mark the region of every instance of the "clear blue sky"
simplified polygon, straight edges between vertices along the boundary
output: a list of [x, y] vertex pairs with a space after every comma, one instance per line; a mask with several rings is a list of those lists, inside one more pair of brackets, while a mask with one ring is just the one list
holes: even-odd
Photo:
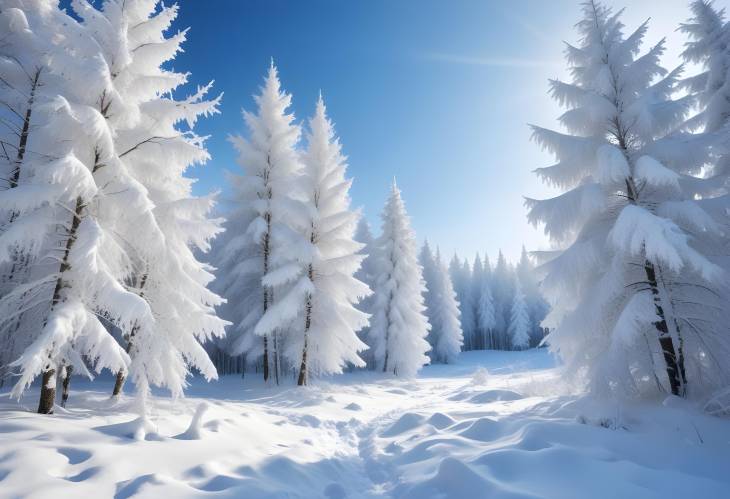
[[[577, 0], [454, 1], [418, 0], [310, 0], [183, 0], [175, 28], [191, 27], [185, 50], [173, 63], [176, 70], [191, 71], [193, 84], [215, 79], [215, 90], [224, 92], [222, 114], [200, 122], [199, 133], [211, 136], [208, 143], [212, 161], [191, 173], [199, 179], [197, 194], [220, 188], [226, 198], [225, 170], [236, 170], [235, 155], [226, 138], [229, 133], [245, 133], [240, 110], [253, 108], [252, 94], [256, 92], [272, 56], [276, 60], [284, 88], [293, 94], [293, 109], [299, 122], [310, 116], [320, 88], [349, 160], [349, 174], [355, 179], [351, 196], [377, 230], [380, 212], [392, 178], [396, 176], [420, 240], [426, 238], [448, 255], [455, 251], [472, 259], [475, 252], [487, 250], [493, 262], [500, 247], [511, 260], [517, 258], [523, 241], [530, 250], [548, 247], [543, 235], [527, 225], [521, 196], [542, 197], [551, 194], [530, 171], [552, 160], [529, 141], [528, 122], [554, 127], [559, 110], [547, 97], [547, 78], [565, 76], [561, 40], [576, 41], [572, 25], [580, 18]], [[650, 15], [654, 21], [647, 40], [653, 44], [666, 34], [670, 39], [667, 62], [675, 63], [683, 39], [673, 29], [687, 17], [686, 2], [681, 0], [609, 2], [628, 7], [624, 21], [632, 28]]]

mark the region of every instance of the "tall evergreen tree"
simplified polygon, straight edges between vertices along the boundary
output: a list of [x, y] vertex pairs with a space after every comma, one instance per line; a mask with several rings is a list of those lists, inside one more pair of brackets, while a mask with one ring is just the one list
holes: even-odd
[[[355, 274], [355, 278], [364, 283], [372, 290], [375, 288], [375, 281], [377, 274], [377, 259], [375, 241], [369, 223], [362, 215], [358, 220], [358, 224], [354, 236], [354, 240], [363, 246], [359, 253], [364, 257], [360, 267]], [[374, 369], [373, 345], [369, 345], [369, 325], [363, 328], [357, 333], [360, 339], [369, 347], [359, 354], [366, 363], [366, 367]], [[356, 307], [359, 310], [371, 316], [374, 298], [374, 294], [370, 294], [359, 301]]]
[[520, 350], [529, 347], [530, 319], [528, 309], [521, 287], [518, 280], [515, 288], [515, 292], [511, 308], [511, 315], [509, 328], [510, 338], [512, 348]]
[[430, 327], [426, 316], [423, 295], [425, 288], [421, 267], [418, 262], [415, 235], [411, 227], [400, 192], [394, 181], [387, 203], [382, 214], [382, 233], [377, 242], [378, 266], [370, 334], [377, 366], [381, 370], [403, 376], [412, 376], [429, 360], [426, 354], [431, 349], [426, 339]]
[[365, 365], [357, 353], [368, 347], [357, 336], [357, 331], [368, 325], [368, 314], [360, 311], [354, 306], [360, 299], [371, 294], [369, 287], [354, 277], [364, 257], [358, 253], [362, 246], [354, 240], [354, 232], [359, 215], [350, 209], [349, 191], [352, 181], [345, 178], [346, 162], [332, 124], [326, 114], [325, 105], [320, 94], [314, 115], [310, 120], [310, 132], [308, 136], [308, 148], [304, 158], [305, 172], [304, 181], [309, 206], [308, 239], [311, 245], [311, 259], [306, 269], [307, 284], [304, 301], [304, 323], [302, 335], [295, 335], [288, 346], [293, 362], [300, 360], [298, 385], [306, 385], [310, 373], [321, 374], [339, 373], [348, 363], [358, 367]]
[[692, 107], [692, 96], [672, 100], [681, 70], [667, 72], [659, 64], [663, 40], [639, 57], [640, 46], [647, 29], [646, 22], [628, 36], [624, 36], [619, 14], [592, 0], [583, 4], [583, 19], [576, 25], [580, 35], [580, 46], [567, 45], [566, 56], [571, 67], [572, 82], [551, 81], [551, 93], [558, 102], [569, 109], [559, 118], [568, 134], [533, 127], [534, 139], [559, 159], [556, 165], [536, 171], [542, 179], [567, 191], [554, 199], [527, 202], [532, 223], [545, 223], [545, 232], [566, 249], [546, 265], [547, 276], [544, 282], [554, 304], [551, 316], [556, 329], [548, 336], [551, 347], [560, 353], [573, 372], [584, 373], [595, 388], [634, 393], [660, 388], [676, 395], [686, 395], [688, 386], [701, 390], [727, 380], [726, 368], [706, 360], [729, 347], [727, 335], [720, 329], [714, 309], [703, 306], [713, 299], [712, 289], [723, 274], [703, 253], [719, 228], [696, 201], [691, 186], [708, 159], [708, 140], [676, 131]]
[[466, 339], [467, 349], [473, 350], [485, 348], [480, 340], [483, 337], [479, 322], [479, 312], [480, 298], [485, 277], [482, 261], [480, 256], [477, 252], [473, 261], [469, 290], [469, 305], [472, 309], [471, 318], [470, 336]]
[[523, 245], [520, 259], [515, 268], [517, 282], [523, 294], [526, 305], [529, 315], [529, 334], [531, 343], [535, 345], [539, 344], [543, 337], [543, 331], [541, 324], [549, 310], [548, 304], [542, 295], [540, 291], [535, 267]]
[[432, 340], [432, 359], [438, 362], [447, 363], [454, 362], [462, 348], [464, 341], [460, 321], [460, 309], [447, 267], [443, 261], [438, 248], [433, 263], [434, 267], [433, 276], [433, 311], [429, 316], [432, 327], [430, 336]]
[[[191, 165], [205, 163], [209, 158], [202, 139], [192, 131], [198, 118], [216, 113], [220, 97], [210, 100], [205, 98], [210, 84], [185, 99], [174, 99], [171, 92], [185, 83], [189, 75], [174, 72], [161, 67], [175, 57], [185, 39], [184, 31], [169, 37], [164, 35], [177, 15], [177, 6], [158, 8], [158, 2], [147, 0], [105, 0], [98, 9], [84, 0], [74, 0], [72, 6], [101, 49], [118, 96], [105, 99], [106, 114], [113, 124], [115, 145], [130, 173], [147, 191], [154, 206], [154, 223], [145, 226], [133, 217], [123, 238], [133, 266], [129, 273], [119, 277], [150, 305], [155, 321], [154, 328], [135, 327], [123, 341], [132, 361], [129, 371], [140, 395], [144, 398], [151, 385], [165, 386], [176, 396], [182, 395], [189, 368], [194, 367], [209, 380], [218, 374], [200, 342], [223, 335], [224, 322], [216, 317], [213, 307], [222, 303], [221, 298], [206, 289], [213, 276], [194, 253], [209, 250], [209, 240], [220, 231], [220, 221], [209, 217], [213, 204], [212, 197], [196, 198], [191, 193], [194, 180], [183, 175]], [[127, 372], [118, 372], [113, 395], [119, 395]]]
[[14, 212], [3, 236], [24, 231], [23, 253], [37, 258], [26, 280], [5, 294], [0, 301], [3, 317], [16, 317], [19, 311], [23, 312], [23, 323], [17, 329], [28, 341], [23, 353], [14, 363], [21, 372], [13, 392], [18, 397], [38, 374], [43, 376], [38, 412], [53, 413], [57, 375], [67, 377], [71, 369], [89, 376], [86, 359], [98, 368], [125, 369], [130, 361], [105, 326], [112, 325], [128, 335], [137, 324], [151, 328], [155, 321], [147, 303], [120, 283], [120, 276], [126, 275], [133, 264], [118, 234], [127, 234], [133, 219], [141, 228], [153, 223], [152, 204], [146, 191], [131, 175], [114, 140], [116, 128], [126, 116], [119, 107], [119, 120], [109, 114], [108, 100], [120, 97], [109, 70], [90, 33], [55, 7], [31, 2], [13, 11], [15, 26], [22, 30], [34, 24], [45, 27], [57, 43], [50, 66], [47, 90], [56, 94], [33, 117], [38, 119], [27, 138], [27, 151], [38, 152], [24, 157], [21, 170], [28, 174], [16, 188], [5, 191], [25, 198], [23, 204], [8, 198], [2, 204]]
[[[303, 168], [296, 149], [300, 136], [300, 127], [294, 124], [294, 115], [286, 113], [291, 103], [291, 96], [282, 91], [276, 68], [272, 62], [260, 94], [254, 97], [258, 108], [256, 114], [244, 110], [244, 119], [249, 131], [248, 140], [238, 136], [231, 139], [238, 151], [243, 175], [233, 178], [235, 210], [226, 225], [227, 234], [215, 252], [220, 259], [213, 262], [219, 267], [218, 275], [221, 280], [216, 289], [230, 301], [220, 312], [234, 324], [230, 331], [237, 337], [231, 343], [233, 355], [244, 353], [250, 363], [262, 358], [264, 380], [269, 381], [272, 371], [278, 383], [283, 337], [300, 314], [305, 293], [311, 289], [309, 279], [302, 279], [302, 271], [311, 259], [311, 244], [303, 235], [307, 225], [301, 177]], [[235, 297], [245, 297], [241, 303], [233, 303]]]

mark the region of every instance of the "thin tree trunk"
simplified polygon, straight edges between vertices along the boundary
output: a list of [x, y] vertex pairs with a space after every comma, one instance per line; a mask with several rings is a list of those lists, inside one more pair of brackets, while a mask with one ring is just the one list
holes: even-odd
[[70, 380], [72, 375], [73, 370], [73, 366], [67, 365], [65, 371], [65, 375], [62, 384], [62, 394], [61, 407], [65, 408], [69, 395]]
[[[60, 264], [59, 273], [53, 293], [49, 315], [52, 313], [61, 298], [61, 292], [64, 286], [63, 274], [70, 269], [69, 259], [69, 255], [76, 238], [76, 234], [81, 221], [81, 213], [84, 207], [83, 198], [77, 197], [72, 221], [65, 247], [63, 256]], [[51, 365], [49, 357], [49, 364], [43, 369], [43, 382], [41, 388], [38, 412], [44, 414], [51, 414], [53, 411], [53, 401], [55, 398], [55, 370]], [[54, 380], [53, 387], [48, 381], [52, 379]]]
[[[265, 218], [267, 229], [263, 242], [264, 270], [264, 276], [268, 273], [270, 250], [271, 215], [270, 213], [266, 213]], [[269, 365], [268, 334], [264, 334], [263, 343], [264, 343], [263, 360], [263, 373], [264, 381], [267, 382], [270, 376]], [[269, 290], [264, 286], [263, 307], [263, 314], [265, 314], [269, 307]]]
[[53, 414], [56, 388], [56, 378], [54, 369], [48, 369], [43, 372], [40, 398], [37, 412], [41, 414]]
[[[126, 370], [121, 369], [117, 372], [112, 397], [116, 397], [120, 395], [126, 379]], [[133, 344], [133, 340], [136, 334], [139, 330], [139, 325], [135, 323], [130, 333], [125, 350], [129, 354], [131, 351]], [[140, 281], [139, 291], [139, 297], [144, 298], [144, 292], [143, 290], [148, 278], [149, 273], [147, 271], [142, 277]]]
[[278, 344], [278, 331], [274, 329], [273, 338], [273, 344], [274, 366], [274, 370], [275, 380], [277, 387], [279, 384], [280, 360]]
[[[307, 363], [308, 347], [308, 335], [311, 325], [311, 320], [312, 306], [311, 297], [307, 297], [306, 314], [303, 344], [303, 348], [302, 357], [298, 379], [298, 386], [306, 385], [308, 380], [308, 367]], [[310, 264], [310, 277], [312, 272]]]
[[32, 113], [32, 108], [34, 101], [39, 78], [41, 71], [39, 67], [35, 73], [29, 96], [27, 103], [27, 107], [21, 132], [15, 163], [9, 180], [10, 188], [14, 188], [18, 185], [22, 161], [23, 161], [26, 150], [29, 133], [29, 129]]
[[665, 361], [667, 375], [669, 382], [672, 395], [683, 396], [684, 386], [684, 363], [683, 355], [677, 356], [673, 340], [668, 328], [664, 310], [661, 303], [654, 265], [647, 260], [644, 267], [648, 283], [652, 293], [655, 310], [659, 320], [653, 323], [659, 334], [658, 337], [663, 357]]

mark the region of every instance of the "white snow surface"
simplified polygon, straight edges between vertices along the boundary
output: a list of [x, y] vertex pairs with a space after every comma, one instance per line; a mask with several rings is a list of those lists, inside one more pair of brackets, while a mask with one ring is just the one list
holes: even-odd
[[[67, 410], [57, 408], [53, 417], [33, 413], [38, 387], [29, 390], [18, 405], [4, 390], [0, 395], [0, 497], [77, 497], [152, 498], [169, 497], [323, 498], [593, 498], [726, 497], [730, 486], [730, 421], [704, 415], [689, 403], [680, 399], [637, 403], [612, 403], [571, 394], [546, 350], [529, 350], [521, 352], [478, 351], [462, 353], [455, 364], [427, 366], [416, 379], [402, 379], [371, 372], [353, 372], [299, 389], [291, 385], [265, 388], [257, 376], [225, 376], [215, 383], [194, 379], [185, 399], [174, 401], [158, 394], [151, 396], [149, 421], [137, 420], [131, 395], [114, 402], [109, 397], [112, 380], [98, 379], [94, 383], [74, 378]], [[143, 425], [148, 432], [142, 441], [127, 437]]]

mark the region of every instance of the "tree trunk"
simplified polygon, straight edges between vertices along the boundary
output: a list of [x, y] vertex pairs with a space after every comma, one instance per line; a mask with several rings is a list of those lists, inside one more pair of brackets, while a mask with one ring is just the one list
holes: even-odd
[[[70, 264], [68, 263], [70, 251], [75, 241], [77, 232], [81, 221], [81, 213], [84, 207], [83, 198], [77, 197], [72, 221], [65, 247], [59, 270], [59, 275], [56, 282], [52, 298], [49, 316], [53, 311], [61, 298], [61, 292], [64, 286], [63, 276], [65, 272], [70, 269]], [[53, 401], [55, 397], [55, 370], [51, 365], [49, 357], [49, 364], [43, 369], [43, 383], [41, 389], [38, 413], [51, 414], [53, 410]], [[54, 381], [52, 389], [48, 386], [51, 379]]]
[[308, 381], [307, 370], [307, 332], [305, 329], [304, 343], [303, 348], [302, 359], [297, 383], [299, 387], [306, 385]]
[[[267, 228], [263, 242], [263, 254], [264, 260], [263, 264], [264, 268], [264, 276], [268, 273], [270, 252], [271, 217], [271, 213], [266, 213], [264, 216]], [[264, 343], [263, 362], [263, 373], [264, 381], [267, 382], [270, 376], [269, 367], [268, 334], [265, 334], [263, 339]], [[269, 307], [269, 290], [264, 286], [263, 307], [263, 314], [265, 314]], [[268, 191], [269, 199], [272, 192]], [[267, 162], [270, 160], [267, 157]]]
[[64, 378], [62, 384], [62, 394], [61, 407], [65, 408], [69, 395], [69, 391], [70, 381], [72, 374], [73, 370], [73, 366], [68, 365], [70, 366], [66, 366]]
[[664, 310], [661, 303], [654, 265], [647, 260], [644, 267], [647, 280], [651, 290], [653, 298], [655, 310], [659, 320], [653, 323], [659, 334], [658, 338], [665, 364], [672, 395], [684, 396], [686, 383], [685, 376], [684, 357], [680, 350], [676, 349], [671, 335], [668, 328]]
[[36, 70], [27, 103], [27, 107], [22, 128], [14, 167], [9, 180], [10, 188], [14, 188], [17, 187], [19, 180], [21, 166], [26, 150], [27, 142], [29, 134], [29, 128], [32, 112], [32, 108], [34, 101], [35, 95], [41, 70], [40, 68]]
[[[117, 372], [112, 397], [117, 397], [121, 394], [126, 378], [126, 372], [122, 369]], [[125, 350], [129, 355], [133, 345], [133, 340], [139, 329], [139, 325], [135, 323], [130, 333]], [[147, 271], [142, 277], [140, 281], [139, 291], [139, 297], [143, 299], [144, 295], [143, 290], [148, 278], [149, 273]]]
[[54, 369], [48, 369], [43, 372], [42, 381], [39, 404], [37, 412], [40, 414], [53, 414], [56, 388], [56, 378]]

